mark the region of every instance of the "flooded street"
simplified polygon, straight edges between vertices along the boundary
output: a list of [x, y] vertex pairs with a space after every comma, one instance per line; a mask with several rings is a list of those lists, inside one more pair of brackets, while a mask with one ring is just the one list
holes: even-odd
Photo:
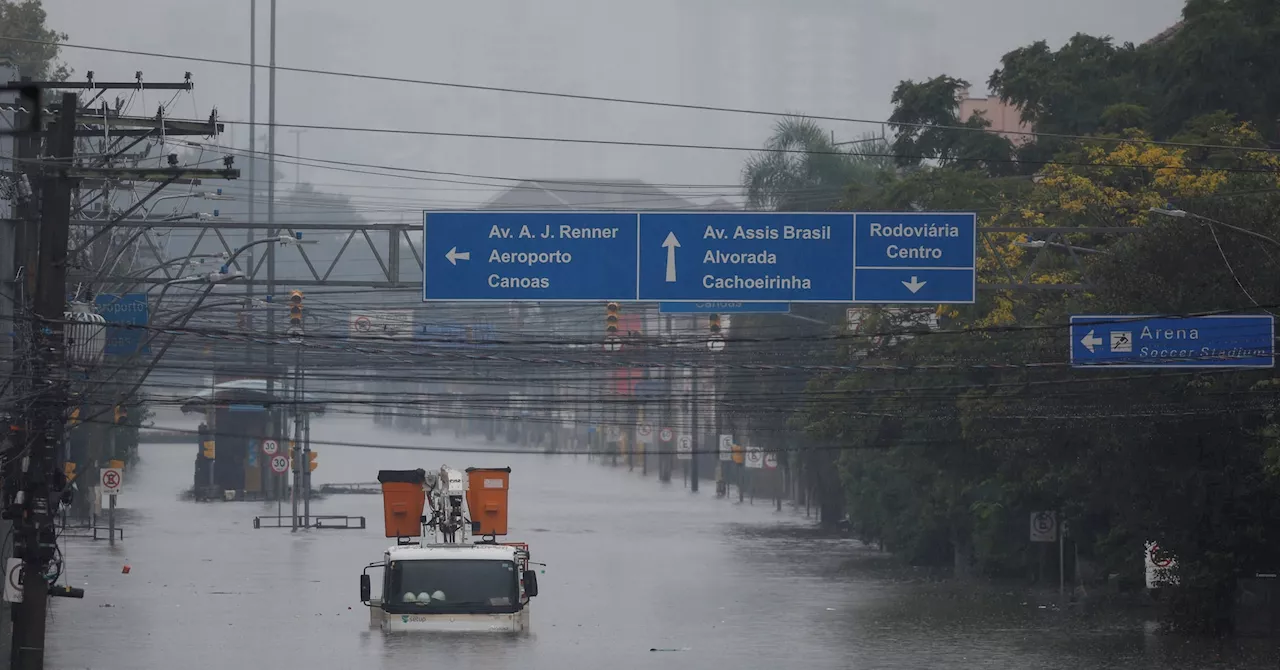
[[[547, 563], [532, 610], [532, 634], [525, 637], [386, 634], [370, 629], [368, 611], [358, 602], [358, 574], [386, 548], [379, 495], [337, 495], [313, 504], [314, 513], [366, 516], [366, 530], [253, 529], [253, 516], [276, 514], [275, 503], [195, 503], [179, 498], [191, 479], [194, 445], [142, 445], [140, 465], [128, 474], [118, 519], [126, 534], [123, 544], [67, 539], [65, 581], [87, 590], [84, 601], [54, 599], [48, 662], [56, 668], [409, 668], [457, 661], [457, 668], [572, 668], [606, 661], [609, 668], [923, 668], [927, 667], [1070, 668], [1268, 667], [1260, 651], [1255, 666], [1197, 645], [1142, 634], [1141, 628], [1075, 626], [1064, 632], [1055, 613], [1029, 608], [943, 598], [894, 581], [881, 569], [841, 569], [851, 557], [875, 554], [850, 540], [812, 540], [802, 513], [774, 512], [771, 504], [743, 505], [685, 491], [678, 475], [670, 485], [570, 456], [439, 453], [320, 445], [316, 483], [373, 481], [379, 468], [512, 466], [512, 541], [529, 541], [534, 561]], [[389, 432], [362, 420], [317, 419], [316, 440], [484, 448], [495, 445]]]

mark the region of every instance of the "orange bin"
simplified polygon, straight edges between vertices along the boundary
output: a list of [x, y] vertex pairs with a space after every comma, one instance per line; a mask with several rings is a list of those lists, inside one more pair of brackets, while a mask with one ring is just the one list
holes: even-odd
[[425, 505], [426, 497], [425, 482], [427, 473], [422, 469], [415, 470], [379, 470], [378, 480], [381, 485], [383, 498], [385, 531], [386, 537], [418, 537], [421, 532], [421, 519]]
[[508, 494], [511, 469], [507, 468], [467, 468], [468, 480], [467, 503], [471, 516], [473, 535], [482, 536], [488, 535], [495, 536], [507, 535], [508, 529]]

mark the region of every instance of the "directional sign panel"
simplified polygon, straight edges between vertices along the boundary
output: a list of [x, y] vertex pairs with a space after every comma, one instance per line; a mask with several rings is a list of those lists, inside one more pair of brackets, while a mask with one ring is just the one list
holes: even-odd
[[1275, 352], [1274, 318], [1269, 315], [1222, 315], [1178, 318], [1125, 315], [1072, 315], [1071, 320], [1071, 359], [1073, 367], [1212, 368], [1273, 368]]
[[[549, 212], [455, 211], [424, 213], [424, 301], [572, 301], [629, 300], [661, 302], [662, 313], [790, 311], [786, 303], [972, 303], [976, 295], [976, 215], [955, 213], [619, 212]], [[673, 303], [693, 303], [695, 307], [675, 308]]]
[[659, 313], [666, 314], [688, 314], [715, 313], [738, 314], [765, 313], [790, 313], [790, 304], [785, 302], [723, 302], [664, 302], [659, 304]]
[[633, 213], [591, 212], [550, 212], [462, 211], [424, 213], [424, 301], [560, 301], [635, 300], [636, 291], [636, 243], [639, 216]]
[[732, 301], [846, 302], [852, 297], [852, 218], [849, 214], [827, 213], [699, 213], [642, 213], [639, 243], [639, 300], [676, 301]]
[[[123, 324], [137, 326], [146, 326], [149, 319], [149, 306], [147, 293], [131, 293], [122, 295], [100, 294], [94, 298], [98, 313], [110, 324]], [[137, 353], [150, 355], [150, 345], [144, 343], [150, 335], [144, 328], [124, 328], [107, 326], [106, 335], [105, 354], [115, 356], [128, 356]]]
[[886, 303], [973, 303], [976, 297], [976, 215], [963, 213], [857, 213], [855, 217], [854, 302]]

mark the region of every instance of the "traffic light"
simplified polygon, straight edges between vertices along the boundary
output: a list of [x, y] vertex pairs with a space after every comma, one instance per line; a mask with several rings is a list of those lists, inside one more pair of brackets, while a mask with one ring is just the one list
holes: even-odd
[[291, 290], [289, 300], [289, 312], [290, 326], [294, 327], [301, 328], [303, 324], [302, 309], [303, 311], [303, 293], [298, 290]]
[[127, 421], [128, 415], [127, 410], [122, 406], [116, 405], [113, 411], [114, 423], [118, 425], [123, 424]]
[[201, 424], [198, 429], [198, 433], [199, 445], [201, 449], [201, 456], [206, 459], [214, 460], [216, 456], [215, 441], [205, 424]]
[[308, 452], [308, 461], [309, 472], [313, 472], [318, 466], [317, 459], [317, 452], [313, 451]]
[[719, 335], [721, 331], [720, 314], [709, 314], [709, 328], [712, 335]]
[[619, 312], [620, 308], [617, 302], [610, 302], [606, 304], [606, 334], [611, 336], [617, 334], [619, 321]]
[[76, 473], [76, 463], [72, 461], [68, 461], [64, 463], [64, 470], [66, 481], [69, 483], [74, 480]]

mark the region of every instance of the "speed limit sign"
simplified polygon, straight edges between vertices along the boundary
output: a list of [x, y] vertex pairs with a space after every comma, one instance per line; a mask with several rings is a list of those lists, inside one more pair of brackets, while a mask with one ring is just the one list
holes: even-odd
[[660, 441], [665, 442], [669, 442], [673, 439], [674, 435], [672, 429], [668, 427], [662, 427], [659, 433], [659, 437]]
[[270, 439], [262, 440], [262, 450], [265, 455], [272, 456], [278, 453], [279, 447], [277, 441]]
[[274, 455], [270, 461], [270, 466], [273, 473], [278, 474], [283, 474], [288, 470], [289, 460], [285, 455]]

